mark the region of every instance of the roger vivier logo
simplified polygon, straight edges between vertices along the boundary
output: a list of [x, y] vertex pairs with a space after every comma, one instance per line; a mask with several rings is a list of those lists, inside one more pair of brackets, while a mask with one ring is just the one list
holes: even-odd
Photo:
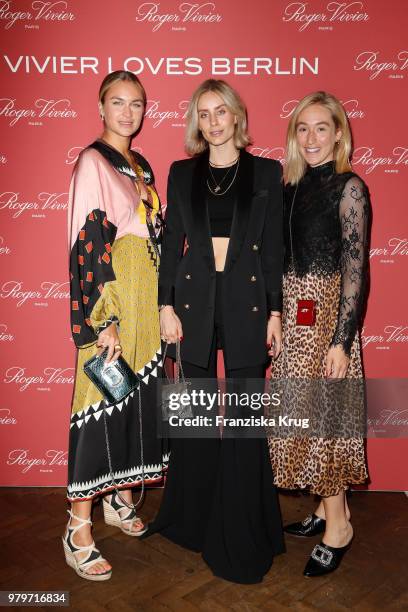
[[399, 324], [391, 324], [385, 326], [382, 331], [376, 332], [369, 331], [366, 327], [363, 328], [361, 336], [362, 342], [362, 347], [365, 348], [369, 346], [373, 346], [377, 349], [384, 349], [388, 350], [395, 344], [408, 344], [408, 325]]
[[378, 260], [382, 263], [394, 263], [396, 257], [402, 258], [408, 256], [408, 238], [391, 237], [385, 246], [379, 245], [373, 246], [370, 250], [370, 257], [373, 261]]
[[[68, 98], [54, 99], [38, 98], [29, 106], [20, 106], [15, 98], [9, 98], [5, 97], [0, 99], [0, 117], [6, 118], [9, 126], [12, 127], [22, 120], [26, 120], [29, 125], [43, 125], [43, 120], [61, 120], [74, 119], [78, 117], [78, 113], [71, 107], [71, 102]], [[13, 72], [16, 72], [23, 57], [22, 55], [16, 65], [11, 66], [6, 55], [5, 58]], [[40, 68], [38, 72], [44, 72]]]
[[[344, 108], [349, 119], [361, 119], [365, 117], [365, 113], [360, 107], [359, 99], [353, 98], [341, 101]], [[280, 118], [285, 119], [289, 118], [293, 113], [299, 101], [298, 99], [292, 99], [287, 101], [283, 104], [281, 109]]]
[[400, 428], [400, 429], [401, 433], [405, 431], [408, 426], [408, 409], [400, 408], [396, 409], [383, 409], [378, 416], [368, 413], [367, 424], [373, 426], [387, 426], [396, 427]]
[[30, 388], [37, 388], [46, 385], [71, 385], [74, 381], [74, 368], [63, 368], [47, 367], [40, 373], [33, 374], [27, 372], [27, 367], [13, 366], [7, 369], [4, 374], [3, 381], [4, 384], [15, 384], [19, 389], [19, 391], [23, 392]]
[[7, 466], [18, 466], [23, 474], [27, 473], [34, 468], [38, 468], [41, 471], [54, 471], [50, 469], [45, 470], [40, 468], [53, 467], [63, 467], [68, 465], [68, 456], [67, 451], [52, 449], [46, 451], [43, 456], [36, 457], [31, 454], [29, 449], [14, 449], [9, 452], [6, 462]]
[[356, 56], [353, 68], [356, 71], [364, 71], [369, 74], [369, 79], [373, 80], [377, 78], [381, 75], [388, 75], [389, 78], [404, 78], [404, 74], [408, 69], [408, 50], [401, 50], [393, 56], [385, 58], [377, 51], [369, 51], [363, 51]]
[[18, 10], [15, 3], [10, 0], [0, 0], [0, 21], [3, 21], [5, 30], [13, 28], [18, 23], [23, 23], [27, 29], [35, 28], [38, 29], [39, 22], [48, 22], [52, 23], [71, 22], [75, 20], [75, 14], [69, 10], [68, 2], [64, 0], [46, 1], [34, 0], [26, 10]]
[[68, 207], [68, 192], [63, 192], [59, 193], [41, 192], [38, 194], [36, 199], [30, 200], [26, 200], [21, 196], [19, 192], [10, 191], [6, 191], [0, 194], [0, 209], [11, 213], [11, 218], [16, 219], [25, 214], [31, 212], [31, 217], [45, 218], [47, 212], [59, 212], [66, 211]]
[[353, 166], [362, 166], [366, 175], [383, 168], [384, 172], [393, 173], [398, 173], [400, 168], [405, 168], [408, 164], [408, 147], [398, 146], [393, 148], [392, 152], [385, 154], [382, 152], [378, 154], [374, 147], [366, 146], [360, 146], [354, 150], [353, 157]]
[[210, 24], [222, 22], [222, 15], [218, 12], [214, 2], [195, 3], [185, 2], [180, 3], [175, 12], [171, 13], [161, 12], [159, 2], [144, 2], [138, 8], [136, 19], [137, 22], [146, 22], [150, 24], [154, 33], [161, 29], [163, 25], [167, 24], [171, 25], [173, 30], [182, 29], [186, 28], [181, 25], [190, 23], [197, 24]]
[[336, 23], [344, 23], [353, 24], [365, 22], [369, 21], [369, 16], [362, 1], [341, 2], [337, 1], [321, 2], [314, 1], [312, 2], [291, 2], [287, 4], [284, 10], [282, 18], [283, 22], [291, 22], [296, 23], [300, 32], [304, 31], [313, 24], [318, 26], [321, 29], [333, 29], [332, 25]]
[[153, 128], [157, 128], [165, 122], [170, 124], [174, 127], [184, 127], [184, 123], [181, 123], [185, 120], [189, 101], [185, 100], [180, 101], [175, 109], [163, 109], [160, 100], [148, 100], [145, 115], [147, 119], [151, 120]]
[[12, 280], [4, 282], [0, 289], [0, 299], [7, 300], [14, 300], [18, 309], [26, 303], [33, 302], [35, 306], [39, 300], [39, 305], [44, 305], [44, 299], [46, 305], [48, 300], [64, 300], [70, 298], [69, 286], [69, 282], [45, 281], [41, 283], [40, 288], [32, 289], [26, 289], [22, 281]]

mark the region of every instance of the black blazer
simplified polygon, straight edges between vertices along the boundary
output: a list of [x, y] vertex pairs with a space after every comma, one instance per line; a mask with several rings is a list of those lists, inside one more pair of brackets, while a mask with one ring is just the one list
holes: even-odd
[[[278, 161], [253, 156], [242, 150], [238, 175], [238, 196], [235, 206], [224, 272], [222, 301], [224, 330], [224, 359], [229, 370], [267, 362], [266, 327], [270, 310], [281, 310], [283, 251], [282, 204], [282, 168]], [[198, 157], [174, 162], [170, 169], [168, 183], [166, 223], [163, 239], [159, 281], [159, 304], [172, 304], [182, 323], [184, 339], [181, 344], [182, 360], [207, 368], [214, 328], [216, 273], [206, 199], [206, 181], [208, 169], [208, 151]], [[174, 345], [170, 345], [168, 354], [174, 357]], [[185, 239], [188, 246], [184, 252]]]

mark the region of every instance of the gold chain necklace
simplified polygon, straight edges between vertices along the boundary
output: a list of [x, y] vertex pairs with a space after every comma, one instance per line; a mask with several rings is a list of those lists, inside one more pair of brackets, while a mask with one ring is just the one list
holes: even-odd
[[213, 195], [217, 196], [221, 196], [225, 194], [229, 190], [233, 184], [236, 178], [239, 166], [239, 161], [240, 163], [239, 157], [237, 162], [234, 175], [231, 182], [225, 190], [221, 193], [221, 186], [227, 176], [233, 167], [234, 166], [230, 166], [228, 170], [222, 179], [220, 183], [216, 181], [211, 170], [211, 166], [209, 165], [210, 174], [215, 186], [215, 190], [211, 187], [207, 177], [207, 186], [209, 190]]
[[223, 164], [216, 164], [213, 162], [209, 161], [210, 166], [218, 168], [220, 168], [234, 165], [237, 161], [240, 156], [240, 154], [238, 154], [238, 155], [233, 161]]

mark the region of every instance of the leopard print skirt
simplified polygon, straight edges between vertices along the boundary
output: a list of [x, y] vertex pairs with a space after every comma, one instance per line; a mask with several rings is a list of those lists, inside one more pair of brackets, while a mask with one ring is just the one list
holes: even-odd
[[[277, 409], [281, 415], [296, 419], [298, 424], [306, 417], [311, 423], [309, 431], [292, 428], [282, 436], [282, 428], [269, 430], [268, 441], [276, 486], [289, 489], [307, 488], [313, 493], [322, 496], [332, 496], [354, 484], [364, 483], [367, 477], [364, 447], [365, 399], [359, 335], [354, 338], [346, 380], [339, 382], [325, 382], [325, 358], [337, 324], [341, 281], [340, 274], [324, 277], [308, 274], [303, 278], [291, 273], [284, 276], [283, 341], [283, 351], [272, 366], [271, 391], [280, 393], [281, 403]], [[314, 299], [317, 305], [316, 324], [310, 327], [296, 325], [297, 299]]]

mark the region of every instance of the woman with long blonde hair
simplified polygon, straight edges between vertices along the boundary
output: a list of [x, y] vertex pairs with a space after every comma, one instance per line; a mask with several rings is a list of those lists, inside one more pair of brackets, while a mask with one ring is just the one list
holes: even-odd
[[367, 284], [367, 229], [370, 209], [367, 189], [364, 183], [352, 170], [350, 163], [352, 140], [346, 114], [341, 104], [333, 95], [320, 91], [304, 97], [295, 109], [288, 126], [284, 200], [284, 229], [285, 253], [283, 295], [283, 350], [273, 367], [272, 386], [281, 392], [282, 401], [279, 410], [289, 417], [309, 420], [309, 431], [301, 435], [295, 429], [284, 437], [280, 433], [270, 432], [269, 444], [276, 485], [287, 489], [305, 488], [322, 497], [318, 508], [303, 521], [286, 526], [284, 531], [295, 536], [308, 537], [324, 533], [321, 543], [315, 546], [303, 573], [307, 576], [317, 576], [336, 570], [354, 535], [345, 493], [350, 485], [363, 483], [367, 477], [364, 450], [364, 395], [359, 333], [359, 327]]

